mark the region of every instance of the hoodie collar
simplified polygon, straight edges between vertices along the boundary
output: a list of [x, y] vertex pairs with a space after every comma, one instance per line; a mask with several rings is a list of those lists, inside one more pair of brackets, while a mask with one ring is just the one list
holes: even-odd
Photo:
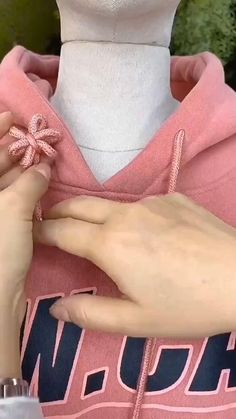
[[[15, 122], [20, 125], [27, 126], [33, 115], [40, 113], [46, 116], [49, 127], [60, 131], [62, 135], [62, 141], [57, 147], [59, 155], [54, 175], [54, 179], [63, 184], [94, 192], [109, 192], [139, 195], [145, 192], [158, 177], [162, 181], [170, 169], [173, 152], [173, 141], [177, 132], [181, 129], [185, 131], [185, 141], [182, 159], [183, 166], [203, 150], [233, 135], [236, 131], [236, 124], [234, 111], [236, 103], [235, 94], [225, 83], [223, 65], [212, 53], [205, 53], [189, 57], [173, 57], [171, 67], [171, 83], [173, 94], [181, 103], [177, 111], [166, 122], [144, 150], [127, 166], [102, 185], [97, 182], [76, 144], [69, 130], [52, 107], [49, 100], [56, 86], [59, 66], [59, 58], [51, 56], [41, 56], [18, 46], [13, 49], [4, 59], [0, 68], [0, 97], [4, 108], [12, 111], [15, 116]], [[223, 122], [227, 108], [227, 123]]]

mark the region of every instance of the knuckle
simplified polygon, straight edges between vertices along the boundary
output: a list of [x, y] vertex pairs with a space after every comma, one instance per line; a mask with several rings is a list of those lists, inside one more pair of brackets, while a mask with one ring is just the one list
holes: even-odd
[[53, 221], [52, 220], [53, 226], [53, 230], [55, 245], [60, 248], [61, 246], [62, 248], [65, 244], [65, 243], [69, 242], [70, 238], [69, 236], [68, 238], [69, 233], [68, 232], [68, 221], [65, 219], [59, 219], [61, 220]]
[[101, 253], [110, 245], [112, 238], [112, 229], [109, 227], [104, 226], [100, 226], [98, 225], [93, 233], [92, 239], [89, 242], [87, 251], [89, 255], [89, 256], [93, 256], [95, 254]]
[[90, 255], [89, 255], [91, 260], [95, 260], [97, 262], [102, 266], [107, 266], [109, 254], [113, 256], [117, 253], [117, 251], [119, 244], [122, 239], [123, 235], [121, 228], [116, 229], [110, 228], [103, 228], [101, 232], [98, 237], [94, 240], [91, 248], [90, 249]]
[[97, 260], [98, 256], [99, 255], [103, 252], [104, 244], [102, 240], [101, 228], [102, 227], [98, 225], [96, 226], [92, 225], [91, 227], [87, 228], [86, 228], [85, 232], [84, 237], [81, 241], [80, 250], [80, 256], [88, 259], [92, 261]]
[[75, 311], [72, 316], [72, 321], [76, 324], [80, 326], [82, 328], [86, 328], [89, 324], [90, 321], [87, 308], [86, 305], [85, 299], [81, 296], [79, 300], [77, 309]]
[[135, 220], [144, 214], [146, 211], [145, 207], [141, 201], [140, 202], [134, 203], [126, 206], [125, 216], [128, 220]]
[[101, 246], [105, 249], [109, 249], [111, 247], [112, 243], [113, 242], [115, 237], [115, 233], [113, 229], [111, 228], [104, 228], [103, 232], [102, 233], [101, 238], [93, 243], [94, 249], [96, 245], [97, 246]]

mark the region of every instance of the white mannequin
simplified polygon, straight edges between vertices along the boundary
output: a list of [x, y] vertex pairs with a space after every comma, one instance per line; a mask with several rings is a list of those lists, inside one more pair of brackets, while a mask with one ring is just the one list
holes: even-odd
[[57, 0], [61, 16], [62, 48], [58, 84], [52, 103], [69, 127], [95, 177], [102, 183], [131, 162], [149, 142], [165, 121], [176, 109], [178, 104], [171, 95], [170, 84], [170, 56], [169, 47], [174, 16], [180, 0]]

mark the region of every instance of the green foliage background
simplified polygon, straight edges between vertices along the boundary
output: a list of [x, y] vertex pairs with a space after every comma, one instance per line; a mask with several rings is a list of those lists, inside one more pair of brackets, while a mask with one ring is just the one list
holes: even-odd
[[31, 49], [41, 52], [45, 52], [48, 48], [52, 39], [59, 29], [59, 23], [55, 13], [56, 8], [54, 0], [0, 0], [0, 57], [2, 58], [9, 49], [16, 44], [22, 44]]
[[174, 29], [172, 44], [172, 53], [180, 55], [188, 55], [193, 54], [207, 50], [213, 52], [221, 58], [225, 66], [227, 82], [236, 88], [236, 0], [182, 0], [176, 18]]
[[[176, 17], [171, 48], [173, 54], [183, 55], [194, 54], [205, 50], [209, 50], [215, 53], [221, 58], [225, 65], [227, 80], [232, 86], [236, 88], [236, 0], [182, 0]], [[59, 53], [60, 48], [59, 33], [59, 20], [55, 0], [0, 0], [0, 59], [16, 44], [21, 44], [38, 52], [45, 53]]]

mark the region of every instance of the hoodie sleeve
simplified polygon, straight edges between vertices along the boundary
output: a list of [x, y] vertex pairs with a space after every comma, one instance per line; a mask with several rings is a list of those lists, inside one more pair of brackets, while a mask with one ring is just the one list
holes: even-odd
[[18, 397], [5, 399], [0, 400], [0, 419], [43, 419], [42, 411], [38, 400], [33, 398]]

